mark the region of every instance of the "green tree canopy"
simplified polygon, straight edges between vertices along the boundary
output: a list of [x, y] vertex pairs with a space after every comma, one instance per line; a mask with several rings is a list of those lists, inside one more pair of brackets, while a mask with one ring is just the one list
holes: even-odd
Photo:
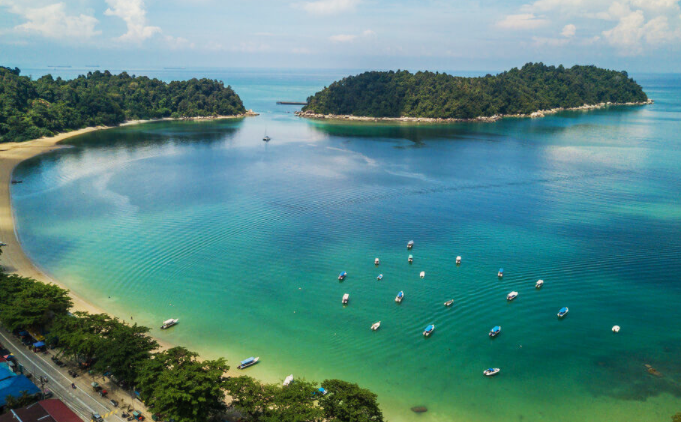
[[186, 117], [228, 115], [237, 115], [246, 111], [241, 100], [231, 87], [218, 80], [196, 79], [168, 83], [142, 76], [130, 76], [125, 72], [115, 75], [107, 71], [94, 71], [71, 80], [64, 80], [47, 75], [36, 80], [20, 75], [20, 70], [0, 66], [0, 142], [23, 141], [83, 127], [103, 125], [116, 125], [126, 120], [148, 119], [167, 117]]
[[72, 304], [68, 291], [53, 285], [44, 283], [29, 279], [25, 279], [15, 276], [2, 276], [3, 284], [7, 284], [9, 288], [15, 290], [2, 293], [7, 296], [0, 311], [0, 319], [10, 331], [24, 327], [43, 328], [54, 316], [66, 315]]
[[320, 398], [319, 402], [323, 409], [326, 417], [329, 421], [350, 422], [383, 422], [383, 416], [377, 402], [377, 395], [369, 390], [361, 388], [356, 384], [334, 379], [322, 381], [322, 387], [326, 389], [328, 393]]
[[328, 87], [308, 98], [308, 104], [302, 110], [322, 114], [329, 114], [380, 117], [415, 117], [468, 119], [483, 116], [526, 114], [541, 110], [577, 107], [586, 104], [640, 102], [647, 101], [647, 97], [640, 86], [626, 73], [603, 69], [592, 66], [574, 66], [570, 68], [547, 66], [542, 63], [528, 63], [520, 69], [515, 68], [495, 76], [489, 75], [482, 77], [456, 77], [444, 73], [420, 72], [413, 74], [407, 71], [367, 72], [335, 82]]
[[224, 391], [228, 382], [223, 373], [229, 369], [224, 359], [201, 361], [197, 359], [197, 354], [179, 346], [166, 351], [155, 354], [152, 359], [147, 360], [141, 365], [137, 382], [137, 386], [141, 392], [142, 398], [146, 404], [165, 419], [173, 419], [177, 422], [202, 422], [208, 420], [211, 414], [224, 409]]

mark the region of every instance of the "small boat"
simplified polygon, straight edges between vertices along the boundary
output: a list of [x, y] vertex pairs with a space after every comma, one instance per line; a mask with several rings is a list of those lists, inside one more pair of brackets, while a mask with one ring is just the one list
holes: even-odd
[[345, 294], [344, 295], [342, 299], [342, 304], [348, 304], [349, 300], [349, 294], [347, 293]]
[[559, 318], [563, 318], [568, 312], [569, 311], [568, 307], [564, 307], [560, 309], [557, 315]]
[[340, 273], [338, 277], [338, 280], [342, 281], [343, 280], [347, 277], [347, 272], [344, 271]]
[[283, 382], [283, 386], [287, 386], [291, 384], [294, 380], [294, 378], [292, 374], [288, 376], [287, 376]]
[[407, 249], [412, 249], [414, 245], [414, 241], [412, 240], [410, 240], [407, 245]]
[[501, 329], [501, 327], [499, 326], [495, 326], [490, 330], [489, 335], [491, 337], [495, 337], [500, 333]]
[[375, 258], [375, 265], [379, 265], [380, 263], [380, 262], [379, 258]]
[[404, 297], [404, 292], [402, 291], [400, 291], [397, 295], [394, 302], [401, 303]]
[[500, 278], [504, 277], [503, 276], [504, 269], [502, 268], [500, 268], [498, 272], [498, 277]]
[[259, 362], [259, 357], [251, 357], [243, 361], [241, 361], [241, 364], [236, 368], [239, 369], [244, 369], [248, 367], [252, 366]]
[[11, 183], [14, 184], [20, 184], [24, 182], [21, 180], [11, 180]]
[[408, 261], [409, 263], [413, 263], [413, 255], [410, 254], [408, 257]]
[[379, 321], [377, 322], [373, 324], [372, 323], [371, 330], [375, 331], [379, 329], [381, 324], [381, 321]]
[[164, 321], [161, 327], [159, 328], [163, 329], [166, 329], [171, 327], [175, 325], [179, 322], [179, 319], [169, 319], [165, 321]]
[[620, 330], [620, 326], [616, 325], [612, 327], [612, 331], [615, 333], [618, 333]]
[[536, 283], [535, 287], [538, 289], [539, 289], [543, 286], [544, 282], [543, 280], [538, 280]]
[[268, 136], [266, 134], [263, 138], [263, 141], [268, 142], [272, 139]]
[[511, 291], [507, 296], [507, 301], [511, 301], [515, 299], [518, 295], [518, 292], [516, 291]]
[[482, 372], [486, 376], [492, 376], [496, 375], [500, 372], [500, 368], [489, 368]]
[[431, 324], [426, 327], [423, 333], [424, 336], [427, 337], [431, 335], [435, 328], [435, 326]]
[[448, 307], [453, 305], [454, 303], [454, 299], [452, 299], [444, 303], [444, 306]]
[[461, 256], [457, 256], [456, 259], [456, 264], [459, 265], [461, 264], [461, 260], [462, 260]]
[[377, 281], [378, 279], [379, 281], [383, 279], [383, 274], [379, 274], [377, 277]]
[[420, 274], [420, 278], [424, 278], [425, 276], [425, 271], [421, 271]]

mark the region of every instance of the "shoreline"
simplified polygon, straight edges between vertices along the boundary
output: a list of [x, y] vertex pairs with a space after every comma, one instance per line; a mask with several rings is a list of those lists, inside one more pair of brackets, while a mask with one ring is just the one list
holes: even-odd
[[[77, 294], [58, 280], [52, 278], [29, 258], [24, 251], [16, 231], [11, 195], [11, 184], [14, 170], [21, 162], [39, 155], [57, 150], [65, 147], [61, 142], [71, 138], [95, 131], [111, 129], [119, 127], [166, 121], [208, 121], [249, 117], [259, 115], [251, 110], [243, 114], [232, 116], [219, 116], [180, 118], [167, 118], [143, 120], [126, 121], [117, 126], [105, 126], [89, 127], [62, 133], [53, 136], [21, 142], [10, 142], [0, 144], [0, 241], [6, 243], [0, 256], [0, 264], [7, 272], [34, 279], [41, 282], [55, 285], [69, 292], [69, 296], [73, 302], [72, 311], [80, 311], [106, 314], [113, 318], [115, 316]], [[149, 336], [159, 343], [159, 352], [179, 345], [162, 340], [150, 333]], [[232, 374], [235, 369], [231, 367], [227, 374]]]
[[457, 118], [439, 118], [417, 117], [378, 117], [328, 114], [321, 114], [304, 111], [296, 111], [295, 115], [302, 118], [321, 120], [351, 121], [368, 122], [392, 122], [415, 123], [443, 123], [466, 122], [494, 122], [506, 118], [538, 118], [564, 111], [585, 111], [604, 108], [612, 106], [639, 106], [652, 104], [655, 102], [649, 98], [646, 102], [611, 103], [600, 103], [591, 105], [585, 104], [579, 107], [563, 108], [562, 107], [546, 110], [540, 110], [527, 114], [502, 114], [490, 116], [481, 116], [469, 119]]

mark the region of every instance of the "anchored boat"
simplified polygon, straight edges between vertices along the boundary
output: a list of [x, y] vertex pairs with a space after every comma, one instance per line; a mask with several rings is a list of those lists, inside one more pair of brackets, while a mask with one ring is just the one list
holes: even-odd
[[500, 278], [504, 277], [503, 276], [504, 269], [502, 268], [500, 268], [498, 272], [498, 277]]
[[500, 333], [501, 329], [501, 327], [500, 326], [496, 326], [492, 328], [489, 333], [489, 336], [493, 338], [494, 337], [495, 337]]
[[408, 261], [409, 263], [413, 263], [413, 255], [410, 254], [408, 257]]
[[544, 282], [543, 280], [538, 280], [536, 283], [535, 287], [538, 289], [539, 289], [543, 286]]
[[427, 337], [431, 335], [435, 328], [435, 326], [431, 324], [426, 327], [423, 333], [424, 336]]
[[461, 256], [457, 256], [456, 259], [456, 263], [457, 265], [461, 264], [461, 260], [462, 260]]
[[243, 361], [241, 361], [241, 364], [236, 368], [239, 369], [244, 369], [248, 367], [252, 366], [258, 363], [259, 361], [259, 357], [251, 357]]
[[161, 327], [159, 328], [163, 329], [166, 329], [171, 327], [175, 325], [179, 322], [179, 319], [169, 319], [165, 321], [164, 321]]
[[383, 279], [383, 274], [379, 274], [377, 277], [377, 281], [378, 279], [379, 281]]
[[454, 299], [452, 299], [444, 303], [444, 306], [448, 307], [453, 305], [454, 301]]
[[347, 292], [342, 298], [342, 304], [348, 304], [349, 300], [349, 295]]
[[404, 292], [402, 291], [400, 291], [397, 295], [394, 302], [401, 303], [404, 297]]
[[616, 325], [612, 327], [612, 331], [615, 333], [618, 333], [620, 330], [620, 326]]
[[380, 263], [380, 261], [378, 257], [376, 258], [375, 259], [375, 265], [379, 265]]
[[489, 368], [482, 372], [486, 376], [492, 376], [496, 375], [500, 372], [500, 368]]
[[425, 271], [421, 271], [420, 274], [420, 278], [424, 278], [425, 276]]
[[373, 324], [372, 323], [371, 330], [375, 331], [379, 329], [381, 324], [381, 321], [379, 321], [377, 322]]
[[516, 291], [511, 291], [507, 296], [507, 301], [511, 301], [515, 299], [518, 295], [518, 292]]
[[564, 307], [560, 309], [557, 315], [559, 318], [563, 318], [568, 312], [569, 311], [568, 307]]
[[344, 280], [347, 276], [347, 272], [344, 271], [340, 273], [338, 277], [338, 280]]
[[410, 240], [407, 245], [407, 249], [412, 249], [414, 244], [414, 241], [412, 240]]

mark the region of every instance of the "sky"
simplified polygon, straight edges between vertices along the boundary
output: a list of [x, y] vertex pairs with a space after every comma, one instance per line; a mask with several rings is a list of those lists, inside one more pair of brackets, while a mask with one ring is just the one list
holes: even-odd
[[634, 72], [678, 72], [681, 67], [681, 0], [360, 0], [0, 0], [0, 65], [26, 67], [98, 65], [105, 68], [213, 67], [218, 68], [313, 68], [501, 71], [531, 61], [559, 65], [589, 64]]

